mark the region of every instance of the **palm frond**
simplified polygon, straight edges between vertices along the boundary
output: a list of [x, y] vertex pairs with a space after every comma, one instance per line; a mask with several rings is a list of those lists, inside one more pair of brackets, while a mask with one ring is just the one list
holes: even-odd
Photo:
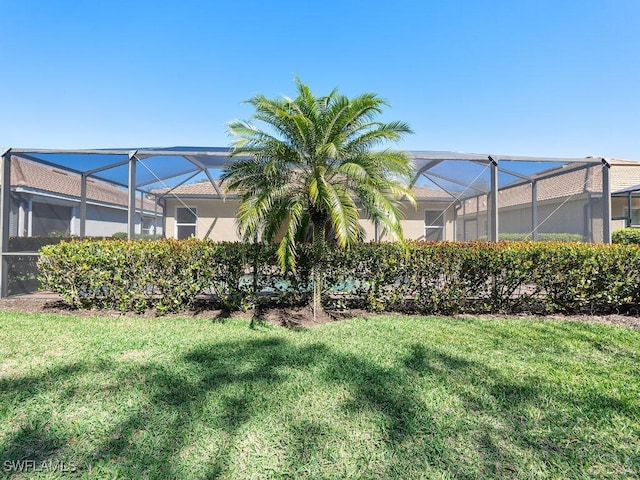
[[403, 201], [415, 201], [408, 184], [413, 170], [406, 154], [386, 150], [375, 152], [371, 149], [397, 140], [412, 132], [405, 122], [383, 123], [375, 120], [389, 103], [374, 93], [367, 93], [351, 98], [341, 95], [335, 89], [325, 96], [315, 97], [309, 87], [296, 77], [296, 97], [271, 99], [259, 94], [249, 100], [255, 111], [250, 121], [234, 120], [228, 126], [232, 139], [234, 161], [224, 167], [222, 178], [228, 189], [239, 193], [242, 199], [238, 214], [238, 225], [244, 236], [260, 234], [265, 241], [278, 241], [278, 258], [282, 269], [295, 269], [296, 243], [306, 240], [311, 225], [324, 225], [323, 231], [331, 231], [340, 245], [346, 247], [362, 239], [364, 234], [360, 222], [361, 210], [380, 226], [398, 239], [402, 239], [401, 222]]

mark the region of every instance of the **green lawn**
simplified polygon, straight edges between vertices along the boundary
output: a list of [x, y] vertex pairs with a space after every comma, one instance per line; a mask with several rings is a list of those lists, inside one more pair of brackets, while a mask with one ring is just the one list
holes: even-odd
[[[554, 478], [637, 478], [640, 474], [640, 331], [599, 325], [549, 321], [387, 317], [348, 320], [298, 332], [268, 325], [250, 329], [249, 321], [163, 318], [79, 318], [67, 316], [0, 313], [0, 461], [3, 475], [13, 476], [17, 460], [33, 460], [26, 478], [86, 477], [91, 478]], [[67, 474], [40, 467], [42, 462], [78, 470]]]

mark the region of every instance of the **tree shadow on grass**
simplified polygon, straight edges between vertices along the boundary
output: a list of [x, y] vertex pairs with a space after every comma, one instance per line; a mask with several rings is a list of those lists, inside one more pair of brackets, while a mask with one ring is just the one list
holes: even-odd
[[[265, 473], [239, 469], [237, 455], [241, 442], [273, 442], [266, 446], [279, 456], [270, 475], [368, 477], [409, 477], [426, 472], [459, 478], [509, 476], [521, 473], [515, 451], [504, 449], [505, 440], [530, 453], [534, 460], [544, 465], [570, 453], [552, 438], [535, 438], [530, 431], [534, 426], [521, 419], [524, 409], [541, 401], [548, 393], [533, 376], [516, 381], [481, 363], [434, 349], [419, 343], [410, 344], [408, 354], [388, 366], [360, 354], [345, 353], [324, 344], [299, 345], [282, 338], [268, 338], [222, 342], [195, 347], [171, 364], [145, 363], [121, 370], [116, 363], [103, 360], [55, 367], [41, 376], [26, 376], [0, 381], [0, 400], [26, 401], [42, 394], [53, 394], [58, 402], [75, 401], [85, 392], [74, 384], [79, 377], [96, 370], [108, 371], [117, 384], [139, 379], [133, 388], [147, 400], [132, 405], [92, 441], [96, 446], [82, 452], [66, 451], [68, 443], [76, 440], [70, 430], [46, 428], [48, 417], [33, 410], [29, 425], [5, 437], [0, 446], [0, 460], [66, 458], [80, 466], [90, 466], [94, 473], [127, 478], [212, 478]], [[319, 410], [316, 418], [294, 418], [284, 422], [278, 400], [292, 408], [311, 394], [303, 389], [291, 394], [291, 386], [302, 373], [317, 376], [316, 380], [330, 389], [348, 392], [337, 407], [349, 419], [366, 416], [365, 429], [374, 424], [380, 428], [380, 437], [365, 443], [374, 460], [343, 458], [328, 449], [342, 426], [330, 424]], [[439, 408], [424, 402], [430, 388], [442, 388], [461, 401], [465, 411], [478, 413], [479, 421], [462, 418], [447, 422]], [[256, 424], [283, 422], [279, 438], [254, 438]], [[614, 402], [603, 399], [598, 406], [619, 414], [630, 413]], [[125, 403], [129, 399], [117, 388], [109, 393]], [[469, 454], [454, 444], [461, 439], [468, 444]], [[578, 410], [585, 406], [588, 400], [576, 399]], [[360, 469], [353, 470], [353, 462], [361, 462]], [[550, 448], [541, 453], [546, 441]]]
[[[482, 432], [477, 443], [487, 470], [483, 472], [490, 477], [494, 475], [511, 475], [519, 461], [518, 456], [524, 453], [544, 468], [564, 462], [567, 468], [577, 457], [584, 468], [586, 457], [599, 455], [599, 449], [595, 448], [590, 452], [580, 451], [575, 443], [580, 443], [576, 437], [585, 433], [577, 433], [575, 427], [582, 428], [586, 426], [592, 431], [580, 442], [587, 443], [595, 433], [596, 424], [610, 421], [617, 417], [624, 417], [633, 423], [640, 421], [640, 413], [636, 402], [631, 403], [600, 392], [585, 388], [579, 393], [561, 388], [561, 384], [542, 379], [533, 373], [512, 378], [484, 363], [473, 361], [433, 349], [427, 349], [424, 345], [414, 344], [411, 348], [411, 353], [406, 359], [406, 367], [422, 375], [426, 375], [444, 385], [463, 402], [467, 411], [479, 413], [477, 432]], [[631, 461], [628, 452], [610, 452], [619, 466]], [[505, 449], [505, 440], [514, 448]], [[633, 436], [637, 439], [640, 432], [636, 431]], [[518, 476], [527, 476], [521, 470]]]

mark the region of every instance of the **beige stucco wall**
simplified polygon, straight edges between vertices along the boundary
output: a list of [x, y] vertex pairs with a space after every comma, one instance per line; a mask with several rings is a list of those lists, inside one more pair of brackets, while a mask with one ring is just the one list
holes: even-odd
[[[628, 198], [625, 196], [621, 197], [612, 197], [611, 207], [612, 211], [612, 218], [627, 216], [625, 211], [628, 207]], [[626, 220], [612, 220], [612, 232], [616, 230], [621, 229], [626, 227]], [[631, 206], [633, 212], [634, 212], [640, 209], [640, 198], [634, 197], [630, 200], [632, 201]]]
[[[404, 218], [401, 223], [405, 239], [412, 240], [424, 240], [425, 214], [425, 210], [433, 210], [441, 212], [447, 207], [441, 203], [425, 202], [418, 202], [417, 208], [407, 204], [404, 208]], [[445, 226], [445, 240], [453, 241], [455, 237], [455, 230], [454, 213], [453, 208], [450, 208], [443, 214]], [[373, 222], [363, 218], [360, 222], [363, 227], [365, 234], [365, 241], [371, 241], [375, 239], [375, 228]], [[381, 235], [380, 241], [391, 239], [387, 236]]]
[[[588, 202], [587, 198], [580, 198], [561, 204], [564, 199], [546, 201], [538, 203], [538, 233], [568, 233], [584, 235], [589, 231], [585, 222], [585, 209]], [[531, 220], [531, 204], [519, 206], [500, 208], [499, 213], [499, 233], [528, 233], [532, 231]]]
[[[203, 239], [210, 239], [218, 241], [235, 241], [239, 240], [235, 218], [239, 204], [239, 200], [228, 200], [224, 202], [218, 199], [208, 199], [188, 200], [184, 199], [184, 205], [197, 210], [197, 216], [196, 237]], [[419, 202], [417, 209], [409, 205], [405, 209], [405, 218], [402, 222], [405, 239], [420, 240], [424, 239], [424, 226], [425, 210], [436, 210], [441, 211], [447, 206], [440, 203]], [[176, 238], [175, 217], [177, 207], [184, 207], [183, 203], [175, 199], [167, 199], [166, 237]], [[453, 241], [455, 228], [453, 218], [454, 212], [452, 207], [445, 212], [445, 238]], [[362, 218], [361, 223], [364, 229], [367, 240], [374, 240], [374, 226], [371, 221]]]
[[[601, 242], [603, 237], [602, 226], [602, 203], [600, 198], [590, 199], [584, 195], [562, 204], [567, 199], [563, 198], [538, 202], [538, 233], [570, 233], [583, 235], [586, 241], [591, 241], [591, 234], [594, 242]], [[530, 233], [532, 229], [531, 220], [531, 203], [527, 204], [499, 208], [499, 233]], [[476, 234], [475, 212], [467, 214], [467, 239], [474, 239]], [[486, 238], [486, 211], [480, 211], [480, 238]], [[462, 216], [459, 210], [459, 230], [462, 226]]]
[[239, 200], [228, 200], [224, 201], [216, 199], [183, 200], [184, 204], [175, 199], [167, 199], [166, 236], [172, 238], [176, 238], [175, 216], [177, 207], [187, 206], [191, 208], [196, 208], [197, 216], [196, 233], [196, 237], [202, 239], [211, 239], [217, 241], [238, 241], [237, 227], [235, 222], [236, 214], [239, 204]]

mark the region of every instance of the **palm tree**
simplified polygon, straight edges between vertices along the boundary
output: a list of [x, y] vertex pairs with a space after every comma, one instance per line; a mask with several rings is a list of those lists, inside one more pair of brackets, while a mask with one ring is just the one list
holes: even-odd
[[[408, 185], [413, 169], [408, 157], [402, 152], [372, 149], [391, 141], [397, 141], [412, 131], [405, 122], [382, 123], [374, 120], [388, 104], [374, 93], [366, 93], [350, 99], [334, 90], [325, 96], [315, 97], [307, 86], [296, 78], [297, 94], [295, 100], [285, 97], [273, 99], [258, 95], [247, 101], [256, 109], [251, 121], [233, 120], [229, 125], [235, 160], [225, 167], [222, 177], [229, 190], [238, 192], [242, 199], [238, 212], [239, 231], [245, 240], [261, 237], [263, 241], [279, 241], [278, 256], [281, 269], [295, 271], [297, 242], [304, 241], [309, 231], [312, 235], [314, 256], [314, 306], [319, 305], [322, 280], [321, 257], [327, 236], [344, 248], [364, 239], [363, 229], [359, 221], [361, 211], [385, 232], [403, 242], [401, 200], [406, 199], [415, 204], [415, 199]], [[265, 128], [258, 128], [252, 121], [260, 122]]]

